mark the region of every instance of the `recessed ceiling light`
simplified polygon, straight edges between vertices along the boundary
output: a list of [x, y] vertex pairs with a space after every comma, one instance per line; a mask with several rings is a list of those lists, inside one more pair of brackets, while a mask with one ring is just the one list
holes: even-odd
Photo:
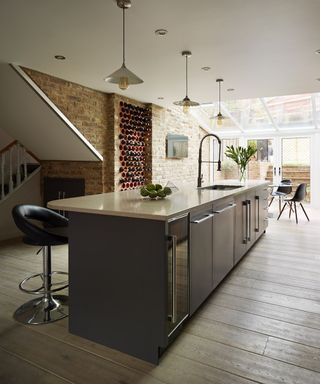
[[164, 100], [164, 97], [158, 97], [158, 100]]
[[320, 54], [320, 49], [319, 49], [315, 51], [316, 54]]
[[61, 55], [55, 55], [54, 58], [58, 60], [64, 60], [67, 58], [65, 56]]
[[227, 90], [228, 92], [232, 92], [236, 90], [233, 88], [228, 88]]
[[164, 29], [157, 29], [156, 31], [155, 29], [155, 34], [159, 36], [165, 36], [168, 32], [168, 30]]
[[201, 68], [201, 69], [205, 71], [208, 71], [212, 68], [209, 66], [205, 66]]

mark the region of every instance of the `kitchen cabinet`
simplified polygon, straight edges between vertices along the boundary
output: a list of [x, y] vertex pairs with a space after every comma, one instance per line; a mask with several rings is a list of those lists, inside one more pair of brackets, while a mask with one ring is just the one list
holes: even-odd
[[[49, 177], [44, 177], [43, 194], [44, 206], [47, 206], [47, 203], [52, 200], [56, 200], [68, 198], [73, 197], [83, 196], [85, 193], [85, 182], [84, 178], [71, 178]], [[68, 214], [65, 211], [59, 210], [59, 213], [64, 215], [68, 218]]]
[[256, 193], [255, 200], [256, 218], [255, 225], [256, 239], [258, 239], [265, 231], [268, 225], [268, 189], [267, 187], [263, 187], [261, 188], [257, 188]]
[[169, 338], [189, 315], [189, 230], [189, 219], [188, 214], [185, 214], [168, 220], [168, 269], [167, 290], [168, 298], [167, 302], [168, 306], [167, 313], [167, 333]]
[[190, 225], [190, 255], [191, 253], [190, 264], [190, 314], [193, 314], [195, 311], [203, 302], [212, 291], [213, 287], [213, 242], [212, 238], [213, 232], [213, 219], [214, 215], [212, 206], [204, 210], [198, 211], [191, 216]]
[[266, 229], [267, 225], [267, 194], [268, 192], [266, 187], [262, 188], [258, 188], [239, 195], [235, 199], [236, 206], [235, 225], [234, 261], [236, 265], [245, 254]]
[[231, 200], [225, 200], [217, 206], [214, 206], [213, 231], [213, 289], [217, 286], [230, 271], [233, 267], [234, 263], [234, 233], [235, 203]]
[[234, 239], [235, 237], [234, 246], [234, 252], [235, 264], [243, 257], [247, 250], [247, 224], [248, 220], [247, 215], [248, 212], [247, 207], [247, 203], [246, 194], [241, 194], [235, 198], [236, 209], [235, 218], [235, 230]]
[[234, 225], [235, 207], [234, 200], [227, 198], [218, 203], [196, 212], [191, 215], [190, 226], [190, 312], [192, 315], [213, 290], [223, 279], [233, 267], [234, 263]]
[[70, 302], [69, 329], [71, 333], [156, 364], [164, 350], [169, 346], [189, 318], [234, 267], [235, 253], [239, 248], [243, 251], [238, 261], [264, 231], [266, 213], [264, 200], [267, 196], [263, 187], [268, 183], [252, 182], [240, 190], [211, 191], [191, 188], [177, 192], [164, 201], [146, 201], [137, 196], [137, 191], [118, 192], [56, 201], [48, 204], [50, 208], [70, 211], [69, 236], [69, 298]]

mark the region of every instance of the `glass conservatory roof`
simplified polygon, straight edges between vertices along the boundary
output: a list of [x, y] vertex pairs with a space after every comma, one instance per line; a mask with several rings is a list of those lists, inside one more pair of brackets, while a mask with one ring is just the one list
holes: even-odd
[[285, 96], [268, 97], [262, 98], [237, 100], [221, 102], [221, 112], [226, 117], [221, 126], [217, 126], [217, 122], [214, 117], [218, 111], [218, 103], [204, 104], [197, 108], [194, 115], [199, 118], [199, 121], [206, 122], [206, 127], [216, 131], [245, 133], [279, 131], [291, 130], [293, 131], [309, 129], [313, 130], [320, 127], [320, 93], [314, 94], [305, 94]]

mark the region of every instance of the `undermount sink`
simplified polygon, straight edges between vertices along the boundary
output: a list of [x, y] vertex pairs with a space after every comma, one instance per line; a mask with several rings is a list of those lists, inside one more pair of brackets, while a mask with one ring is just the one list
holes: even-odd
[[200, 189], [217, 190], [231, 190], [243, 187], [242, 185], [221, 185], [215, 184], [217, 185], [206, 186], [208, 187], [203, 187]]

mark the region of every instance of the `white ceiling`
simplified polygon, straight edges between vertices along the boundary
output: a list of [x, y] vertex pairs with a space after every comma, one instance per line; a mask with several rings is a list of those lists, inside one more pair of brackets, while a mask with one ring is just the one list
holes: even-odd
[[[223, 99], [250, 98], [320, 91], [320, 82], [315, 80], [320, 77], [320, 55], [315, 55], [315, 50], [320, 49], [320, 0], [132, 0], [132, 8], [127, 11], [127, 67], [144, 80], [144, 84], [130, 87], [124, 94], [142, 101], [171, 106], [172, 102], [184, 98], [184, 58], [179, 54], [184, 49], [192, 50], [193, 55], [190, 61], [190, 98], [203, 103], [217, 100], [217, 85], [214, 79], [221, 77], [225, 79], [222, 95]], [[121, 66], [121, 12], [114, 0], [1, 0], [0, 27], [0, 61], [11, 62], [25, 66], [103, 91], [123, 93], [116, 86], [104, 82], [103, 78]], [[170, 33], [161, 39], [153, 33], [158, 28], [166, 28]], [[57, 54], [65, 55], [68, 60], [58, 61], [52, 57]], [[200, 69], [204, 66], [211, 66], [213, 70], [206, 72]], [[235, 92], [227, 92], [226, 88], [235, 88]], [[158, 101], [157, 96], [163, 96], [166, 100]]]

